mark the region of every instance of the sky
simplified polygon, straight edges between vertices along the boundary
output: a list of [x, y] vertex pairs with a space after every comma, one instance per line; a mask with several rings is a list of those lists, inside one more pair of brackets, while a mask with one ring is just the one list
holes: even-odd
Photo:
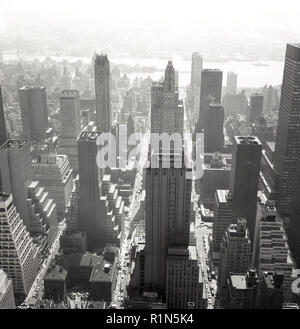
[[235, 27], [242, 26], [253, 27], [262, 25], [299, 24], [300, 4], [299, 0], [272, 1], [268, 0], [252, 0], [248, 1], [236, 0], [169, 0], [105, 0], [24, 0], [0, 0], [0, 26], [2, 32], [6, 32], [7, 28], [11, 25], [33, 24], [35, 21], [47, 25], [79, 20], [95, 24], [106, 22], [126, 21], [129, 25], [144, 22], [145, 24], [166, 22], [176, 24], [183, 27], [192, 25], [203, 26], [209, 23], [210, 28], [215, 28], [226, 23], [229, 27], [235, 23]]
[[[273, 51], [282, 54], [286, 42], [300, 41], [300, 0], [153, 0], [24, 0], [0, 0], [0, 46], [7, 44], [8, 37], [12, 40], [18, 35], [28, 40], [39, 39], [39, 46], [41, 41], [45, 43], [56, 38], [70, 43], [74, 37], [73, 46], [86, 38], [86, 44], [99, 42], [99, 46], [104, 44], [114, 47], [125, 48], [129, 45], [134, 43], [134, 51], [138, 51], [137, 47], [151, 49], [173, 49], [175, 52], [185, 50], [191, 51], [194, 42], [196, 48], [202, 46], [212, 54], [222, 48], [222, 43], [231, 43], [238, 53], [240, 44], [245, 54], [255, 44], [256, 50], [266, 46], [268, 54]], [[216, 45], [210, 41], [216, 39]]]

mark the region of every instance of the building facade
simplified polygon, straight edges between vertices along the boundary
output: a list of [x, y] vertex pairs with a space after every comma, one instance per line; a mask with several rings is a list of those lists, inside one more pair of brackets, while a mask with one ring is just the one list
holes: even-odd
[[73, 187], [73, 171], [70, 166], [67, 155], [47, 154], [42, 154], [40, 157], [33, 159], [32, 167], [33, 173], [33, 179], [38, 180], [43, 187], [49, 192], [49, 197], [55, 201], [57, 208], [57, 213], [59, 218], [63, 218], [65, 215], [67, 207], [69, 203]]
[[13, 289], [12, 280], [8, 278], [6, 273], [1, 268], [0, 270], [0, 309], [15, 309], [16, 307], [15, 302]]
[[29, 291], [34, 281], [38, 271], [39, 265], [39, 256], [40, 250], [34, 244], [21, 218], [14, 205], [12, 195], [1, 193], [0, 196], [0, 265], [7, 274], [8, 278], [12, 280], [16, 302], [22, 302]]
[[64, 90], [61, 94], [59, 100], [60, 104], [61, 118], [61, 133], [59, 141], [59, 146], [58, 150], [59, 154], [65, 154], [69, 157], [70, 164], [75, 173], [79, 172], [78, 171], [78, 162], [77, 139], [81, 132], [81, 128], [80, 95], [78, 90]]
[[300, 100], [298, 95], [298, 91], [300, 87], [300, 44], [288, 44], [286, 50], [284, 70], [278, 121], [274, 159], [274, 168], [277, 174], [278, 206], [279, 213], [285, 215], [290, 215], [293, 201], [293, 189], [295, 180], [296, 172], [300, 150], [300, 131], [299, 127], [300, 123], [300, 110], [299, 112]]
[[46, 131], [48, 127], [48, 117], [47, 100], [46, 91], [45, 87], [23, 87], [19, 89], [19, 98], [21, 114], [23, 131], [23, 138], [38, 141], [42, 140], [45, 136]]
[[203, 69], [201, 75], [200, 99], [200, 104], [198, 120], [196, 124], [196, 132], [200, 133], [204, 127], [204, 120], [205, 112], [208, 108], [210, 103], [213, 101], [220, 103], [221, 102], [222, 86], [222, 80], [223, 72], [219, 70], [215, 69]]
[[112, 118], [111, 109], [110, 82], [110, 64], [107, 55], [100, 55], [96, 54], [94, 65], [95, 79], [95, 86], [96, 108], [96, 120], [97, 130], [100, 132], [109, 132], [111, 127]]
[[236, 273], [245, 273], [249, 267], [251, 263], [251, 242], [249, 237], [249, 233], [247, 229], [247, 223], [245, 219], [241, 218], [237, 219], [237, 224], [231, 224], [227, 229], [223, 238], [220, 249], [219, 265], [218, 276], [218, 286], [219, 292], [221, 297], [226, 295], [227, 280], [231, 272]]
[[258, 138], [249, 136], [246, 137], [242, 136], [234, 136], [234, 142], [232, 160], [230, 180], [229, 189], [229, 193], [232, 197], [233, 201], [233, 215], [235, 222], [238, 217], [246, 218], [250, 234], [251, 241], [253, 241], [254, 235], [256, 215], [256, 211], [258, 187], [262, 152], [262, 145]]
[[184, 111], [183, 104], [181, 100], [179, 100], [178, 88], [175, 82], [175, 70], [170, 60], [165, 70], [165, 77], [163, 83], [155, 83], [151, 88], [151, 132], [160, 134], [163, 133], [169, 133], [167, 134], [178, 133], [183, 134], [183, 123]]

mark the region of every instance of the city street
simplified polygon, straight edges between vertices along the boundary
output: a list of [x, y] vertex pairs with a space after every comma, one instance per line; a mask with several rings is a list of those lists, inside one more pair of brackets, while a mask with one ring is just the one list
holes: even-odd
[[212, 309], [214, 308], [216, 292], [217, 292], [217, 282], [212, 276], [213, 269], [212, 264], [212, 260], [210, 256], [210, 251], [211, 253], [209, 239], [212, 233], [212, 223], [202, 222], [200, 213], [197, 209], [197, 211], [195, 230], [196, 239], [199, 258], [199, 263], [200, 261], [202, 267], [203, 281], [203, 287], [206, 289], [208, 301], [208, 309]]
[[59, 250], [60, 246], [60, 238], [66, 227], [65, 219], [59, 223], [58, 226], [57, 233], [53, 242], [49, 250], [49, 255], [43, 262], [41, 266], [38, 274], [26, 298], [24, 302], [25, 303], [29, 306], [34, 306], [38, 300], [42, 298], [44, 293], [44, 288], [43, 279], [52, 260], [55, 256]]
[[[130, 257], [130, 253], [132, 242], [134, 238], [135, 233], [132, 224], [137, 213], [140, 207], [141, 194], [143, 179], [143, 171], [147, 160], [148, 152], [148, 147], [150, 139], [150, 133], [148, 129], [147, 132], [143, 137], [140, 144], [140, 156], [135, 183], [132, 193], [131, 201], [127, 218], [125, 218], [124, 230], [125, 230], [123, 239], [122, 244], [120, 247], [119, 256], [119, 266], [117, 280], [114, 293], [112, 299], [112, 305], [118, 309], [123, 307], [124, 300], [126, 297], [126, 287], [129, 283], [130, 277], [130, 269], [128, 265]], [[132, 233], [130, 239], [128, 237], [130, 236], [130, 232]]]

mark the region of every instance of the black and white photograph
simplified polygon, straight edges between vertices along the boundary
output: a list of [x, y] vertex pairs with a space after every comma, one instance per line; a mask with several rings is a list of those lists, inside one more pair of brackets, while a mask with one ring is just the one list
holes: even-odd
[[29, 313], [31, 319], [47, 310], [67, 314], [96, 314], [100, 328], [173, 325], [200, 328], [202, 315], [214, 320], [220, 312], [231, 317], [245, 311], [300, 309], [300, 0], [236, 0], [0, 0], [0, 319], [9, 310], [17, 310], [19, 319]]

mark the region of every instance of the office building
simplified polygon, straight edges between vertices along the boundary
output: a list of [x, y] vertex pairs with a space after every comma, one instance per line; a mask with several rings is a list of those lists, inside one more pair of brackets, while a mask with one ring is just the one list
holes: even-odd
[[196, 52], [192, 54], [191, 73], [191, 86], [193, 90], [200, 90], [201, 80], [201, 72], [203, 68], [203, 59], [200, 53]]
[[197, 309], [201, 308], [202, 293], [203, 287], [203, 283], [200, 272], [201, 272], [198, 263], [197, 251], [196, 246], [190, 246], [187, 248], [168, 248], [167, 271], [167, 289], [166, 293], [167, 299], [167, 305], [168, 309], [188, 309], [189, 305], [193, 304], [193, 307]]
[[110, 84], [110, 64], [107, 55], [100, 55], [96, 54], [94, 65], [95, 79], [95, 85], [96, 107], [96, 120], [97, 130], [100, 132], [109, 132], [111, 127], [112, 118], [111, 107]]
[[259, 203], [257, 209], [257, 213], [255, 234], [252, 263], [257, 268], [259, 277], [263, 276], [263, 272], [273, 272], [278, 271], [284, 274], [284, 280], [283, 284], [284, 290], [284, 302], [291, 302], [292, 294], [291, 287], [292, 281], [293, 283], [292, 273], [294, 266], [291, 256], [283, 223], [281, 218], [278, 214], [274, 202], [267, 200], [263, 194], [261, 194]]
[[238, 218], [237, 224], [233, 224], [229, 225], [226, 231], [221, 244], [220, 249], [219, 263], [218, 278], [218, 286], [219, 292], [221, 297], [226, 296], [227, 280], [229, 277], [231, 272], [236, 273], [246, 273], [251, 263], [251, 242], [249, 237], [249, 233], [247, 229], [247, 224], [246, 220], [242, 218]]
[[262, 149], [262, 145], [258, 138], [249, 136], [247, 137], [239, 136], [235, 136], [234, 141], [229, 189], [229, 193], [232, 197], [233, 201], [233, 215], [235, 222], [238, 217], [246, 218], [251, 240], [253, 242], [255, 225], [256, 213], [257, 197]]
[[75, 179], [73, 181], [73, 187], [72, 192], [70, 198], [69, 206], [67, 208], [67, 212], [66, 216], [67, 222], [67, 231], [77, 231], [78, 229], [78, 225], [79, 205], [79, 175], [77, 175]]
[[209, 108], [209, 104], [213, 101], [220, 103], [221, 102], [222, 86], [222, 80], [223, 72], [219, 70], [215, 69], [203, 69], [201, 75], [200, 99], [200, 105], [197, 124], [196, 125], [196, 132], [200, 133], [204, 127], [204, 121], [205, 111]]
[[280, 214], [287, 215], [291, 214], [293, 199], [293, 189], [296, 176], [297, 163], [300, 152], [300, 110], [299, 112], [300, 100], [296, 91], [300, 89], [300, 82], [299, 78], [300, 70], [300, 44], [288, 44], [286, 50], [284, 70], [282, 87], [276, 138], [276, 143], [274, 157], [274, 168], [277, 175], [277, 190], [278, 194], [277, 198], [278, 204], [278, 210]]
[[247, 115], [248, 107], [248, 101], [245, 92], [245, 90], [242, 90], [241, 92], [235, 95], [229, 94], [225, 94], [222, 99], [222, 104], [224, 108], [226, 117], [227, 116], [232, 115], [242, 114], [243, 115]]
[[267, 120], [262, 116], [256, 121], [252, 127], [252, 135], [253, 135], [257, 136], [262, 143], [264, 150], [266, 147], [266, 143], [274, 141], [274, 128], [272, 125], [268, 124]]
[[23, 87], [19, 89], [19, 98], [21, 114], [23, 131], [23, 138], [32, 140], [36, 141], [40, 141], [45, 138], [45, 134], [48, 127], [48, 117], [47, 100], [46, 91], [45, 87]]
[[106, 244], [113, 245], [119, 247], [122, 239], [122, 227], [124, 226], [122, 212], [124, 209], [124, 201], [123, 201], [117, 185], [112, 183], [110, 175], [104, 175], [101, 182], [101, 196], [100, 200], [101, 204], [100, 206], [101, 210], [99, 220], [104, 223], [105, 229], [104, 243]]
[[0, 148], [0, 167], [1, 167], [3, 191], [13, 194], [14, 199], [14, 203], [24, 222], [29, 230], [29, 220], [27, 200], [27, 189], [32, 179], [32, 171], [29, 142], [25, 140], [10, 140]]
[[41, 154], [40, 156], [33, 159], [32, 165], [33, 175], [33, 179], [39, 181], [42, 187], [43, 185], [49, 194], [49, 197], [55, 201], [57, 208], [57, 213], [60, 219], [65, 216], [66, 209], [69, 203], [73, 187], [73, 181], [72, 170], [69, 163], [67, 155], [47, 154]]
[[79, 173], [80, 182], [79, 187], [79, 208], [78, 229], [87, 232], [88, 249], [92, 250], [98, 247], [104, 247], [105, 231], [105, 223], [100, 221], [100, 214], [101, 210], [100, 205], [100, 192], [101, 172], [96, 162], [98, 147], [96, 143], [98, 137], [100, 133], [96, 132], [82, 132], [78, 140]]
[[[3, 101], [2, 94], [2, 90], [0, 85], [0, 146], [2, 146], [7, 140], [8, 139], [7, 134], [5, 120], [5, 115]], [[1, 190], [1, 186], [0, 188]]]
[[251, 124], [255, 123], [262, 115], [263, 109], [264, 96], [261, 94], [255, 93], [250, 96], [250, 104], [248, 116], [248, 123]]
[[237, 74], [234, 72], [228, 72], [227, 74], [227, 78], [226, 93], [232, 95], [236, 95], [237, 89]]
[[271, 112], [272, 111], [274, 112], [278, 110], [279, 108], [279, 103], [280, 101], [278, 91], [277, 89], [270, 85], [265, 85], [262, 90], [262, 94], [264, 98], [263, 109], [263, 113]]
[[49, 244], [52, 241], [53, 235], [57, 227], [57, 217], [56, 206], [52, 199], [49, 198], [49, 194], [40, 185], [39, 181], [33, 181], [32, 164], [29, 147], [29, 142], [22, 140], [10, 140], [0, 148], [0, 168], [2, 175], [2, 182], [4, 191], [13, 195], [15, 206], [30, 233], [39, 233], [47, 235]]
[[300, 215], [300, 156], [299, 156], [296, 175], [295, 182], [293, 197], [292, 213], [290, 218], [289, 225], [287, 232], [289, 241], [289, 245], [294, 258], [297, 265], [299, 269], [300, 265], [300, 241], [299, 237], [300, 233], [300, 219], [299, 221]]
[[264, 309], [282, 309], [283, 303], [283, 287], [284, 275], [279, 272], [264, 272], [261, 281], [259, 291], [259, 296], [258, 301], [257, 308]]
[[8, 278], [12, 280], [16, 302], [22, 302], [29, 291], [36, 277], [39, 265], [39, 249], [34, 244], [13, 202], [12, 194], [1, 193], [0, 196], [0, 266], [7, 274]]
[[228, 190], [217, 190], [215, 193], [214, 209], [213, 228], [213, 248], [215, 252], [219, 252], [221, 243], [226, 230], [228, 226], [234, 222], [233, 217], [233, 211], [232, 198]]
[[45, 290], [45, 295], [47, 299], [52, 299], [58, 302], [63, 301], [67, 299], [67, 294], [70, 290], [70, 288], [81, 282], [90, 296], [91, 300], [96, 301], [103, 301], [110, 303], [112, 299], [113, 283], [116, 278], [116, 256], [112, 260], [107, 258], [107, 253], [99, 255], [88, 253], [75, 253], [73, 254], [63, 255], [56, 258], [49, 268], [44, 280]]
[[258, 285], [258, 280], [257, 273], [255, 268], [249, 268], [246, 274], [240, 273], [230, 273], [230, 277], [227, 281], [227, 286], [226, 309], [255, 309], [257, 301]]
[[208, 153], [212, 153], [220, 150], [224, 145], [224, 134], [223, 130], [224, 118], [224, 109], [221, 104], [216, 102], [211, 102], [207, 110], [205, 110], [204, 121], [205, 125], [204, 126], [204, 151]]
[[42, 187], [38, 181], [31, 181], [27, 189], [27, 200], [29, 220], [29, 232], [35, 236], [38, 235], [47, 238], [47, 244], [49, 247], [52, 243], [57, 233], [57, 216], [56, 205], [53, 200], [49, 198], [49, 193]]
[[78, 90], [64, 90], [61, 94], [59, 99], [60, 103], [61, 119], [61, 132], [59, 140], [59, 144], [58, 153], [67, 155], [71, 166], [75, 174], [78, 172], [78, 160], [77, 143], [77, 139], [81, 132], [81, 125], [80, 102], [80, 96]]
[[158, 82], [152, 85], [151, 90], [151, 132], [154, 133], [169, 133], [167, 134], [178, 133], [183, 134], [183, 121], [184, 113], [183, 102], [179, 98], [178, 89], [175, 83], [175, 71], [171, 61], [169, 61], [167, 66], [165, 70], [165, 74], [164, 81], [161, 83]]
[[6, 273], [0, 267], [0, 309], [14, 309], [16, 308], [13, 290], [12, 280], [8, 278]]
[[[189, 244], [190, 212], [192, 180], [186, 178], [186, 173], [192, 169], [184, 167], [183, 155], [180, 153], [166, 151], [166, 152], [161, 151], [159, 152], [153, 152], [151, 160], [153, 162], [158, 161], [158, 168], [146, 168], [146, 229], [145, 266], [145, 291], [155, 291], [165, 299], [167, 286], [166, 277], [167, 270], [168, 248], [174, 248], [178, 247], [187, 248]], [[164, 158], [170, 159], [170, 168], [162, 168], [162, 163]], [[181, 166], [176, 168], [175, 163]]]
[[214, 153], [209, 163], [203, 163], [202, 166], [203, 174], [201, 178], [195, 181], [195, 185], [196, 193], [200, 195], [200, 201], [204, 204], [213, 205], [215, 196], [215, 192], [218, 190], [224, 190], [228, 188], [229, 184], [231, 166], [227, 159], [223, 155], [219, 153]]

